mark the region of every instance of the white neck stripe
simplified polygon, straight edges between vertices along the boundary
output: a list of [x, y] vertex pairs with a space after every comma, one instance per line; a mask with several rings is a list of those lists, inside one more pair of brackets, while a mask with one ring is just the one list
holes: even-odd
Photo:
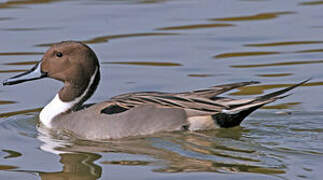
[[40, 113], [39, 118], [40, 116], [40, 120], [46, 127], [51, 128], [51, 123], [54, 118], [58, 115], [62, 113], [66, 112], [72, 108], [81, 101], [84, 96], [86, 96], [92, 85], [97, 74], [98, 69], [97, 67], [93, 75], [91, 76], [90, 81], [87, 87], [83, 93], [78, 97], [71, 101], [67, 102], [62, 101], [59, 97], [59, 94], [56, 94], [56, 95], [52, 101], [44, 107]]

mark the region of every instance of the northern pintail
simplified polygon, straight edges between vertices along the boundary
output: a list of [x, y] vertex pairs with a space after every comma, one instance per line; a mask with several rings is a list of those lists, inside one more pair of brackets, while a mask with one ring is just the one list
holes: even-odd
[[95, 91], [98, 85], [100, 78], [99, 62], [97, 57], [93, 50], [83, 43], [74, 41], [65, 41], [53, 45], [44, 55], [40, 62], [35, 65], [31, 70], [8, 79], [2, 85], [11, 85], [47, 77], [62, 81], [64, 85], [50, 103], [42, 109], [39, 116], [41, 124], [48, 128], [67, 131], [72, 133], [80, 138], [91, 139], [95, 140], [102, 139], [114, 139], [132, 136], [146, 135], [163, 131], [169, 131], [188, 130], [192, 131], [213, 129], [222, 127], [223, 128], [238, 126], [247, 115], [266, 104], [287, 96], [279, 96], [284, 93], [307, 82], [307, 80], [293, 86], [265, 95], [247, 99], [234, 99], [226, 97], [219, 97], [218, 95], [233, 89], [244, 86], [259, 83], [254, 81], [219, 85], [207, 89], [178, 93], [144, 92], [129, 93], [113, 97], [106, 101], [89, 106], [83, 106], [83, 104]]

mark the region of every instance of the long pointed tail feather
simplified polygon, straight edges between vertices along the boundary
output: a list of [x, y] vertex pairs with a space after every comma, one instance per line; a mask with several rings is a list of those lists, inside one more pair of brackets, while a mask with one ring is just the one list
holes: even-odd
[[282, 99], [292, 94], [289, 94], [281, 96], [283, 94], [297, 87], [302, 85], [311, 80], [311, 78], [294, 85], [272, 93], [257, 97], [250, 101], [247, 101], [247, 103], [239, 104], [241, 105], [236, 104], [236, 105], [229, 109], [224, 110], [220, 113], [216, 114], [212, 116], [219, 126], [222, 127], [226, 128], [233, 127], [238, 125], [242, 122], [244, 118], [257, 109], [269, 103], [276, 101], [278, 99]]
[[286, 88], [275, 92], [271, 93], [261, 96], [260, 96], [255, 99], [259, 100], [264, 99], [268, 99], [274, 97], [276, 97], [285, 93], [295, 88], [304, 84], [312, 79], [313, 78], [310, 78], [306, 80], [299, 83]]

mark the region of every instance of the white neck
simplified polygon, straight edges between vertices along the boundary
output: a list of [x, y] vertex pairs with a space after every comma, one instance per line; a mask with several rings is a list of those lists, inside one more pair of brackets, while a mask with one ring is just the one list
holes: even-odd
[[52, 127], [51, 124], [52, 120], [58, 115], [62, 113], [66, 112], [72, 108], [81, 101], [83, 97], [87, 94], [91, 86], [94, 81], [95, 77], [97, 73], [98, 68], [97, 68], [92, 76], [91, 75], [90, 81], [87, 87], [83, 93], [78, 97], [71, 101], [67, 102], [62, 101], [59, 97], [59, 93], [58, 95], [57, 93], [53, 100], [43, 108], [39, 115], [41, 123], [43, 123], [46, 127], [50, 128]]
[[72, 101], [70, 102], [64, 102], [59, 98], [59, 94], [56, 94], [55, 98], [48, 104], [44, 107], [40, 113], [39, 118], [40, 116], [40, 121], [47, 127], [51, 128], [51, 122], [54, 118], [55, 117], [60, 114], [66, 112], [74, 106], [74, 105], [79, 102]]

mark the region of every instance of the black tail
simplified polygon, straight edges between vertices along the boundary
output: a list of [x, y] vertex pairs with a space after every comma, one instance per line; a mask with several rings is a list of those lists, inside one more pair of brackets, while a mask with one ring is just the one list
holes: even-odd
[[[297, 87], [302, 85], [311, 80], [312, 79], [307, 79], [307, 80], [281, 90], [261, 96], [254, 98], [249, 101], [241, 101], [244, 103], [238, 104], [236, 103], [228, 109], [224, 110], [220, 113], [213, 115], [212, 116], [219, 126], [225, 128], [233, 127], [238, 125], [242, 122], [244, 118], [257, 109], [261, 107], [278, 99], [280, 99], [289, 96], [290, 94], [282, 96], [279, 96]], [[235, 100], [238, 101], [240, 100]]]

